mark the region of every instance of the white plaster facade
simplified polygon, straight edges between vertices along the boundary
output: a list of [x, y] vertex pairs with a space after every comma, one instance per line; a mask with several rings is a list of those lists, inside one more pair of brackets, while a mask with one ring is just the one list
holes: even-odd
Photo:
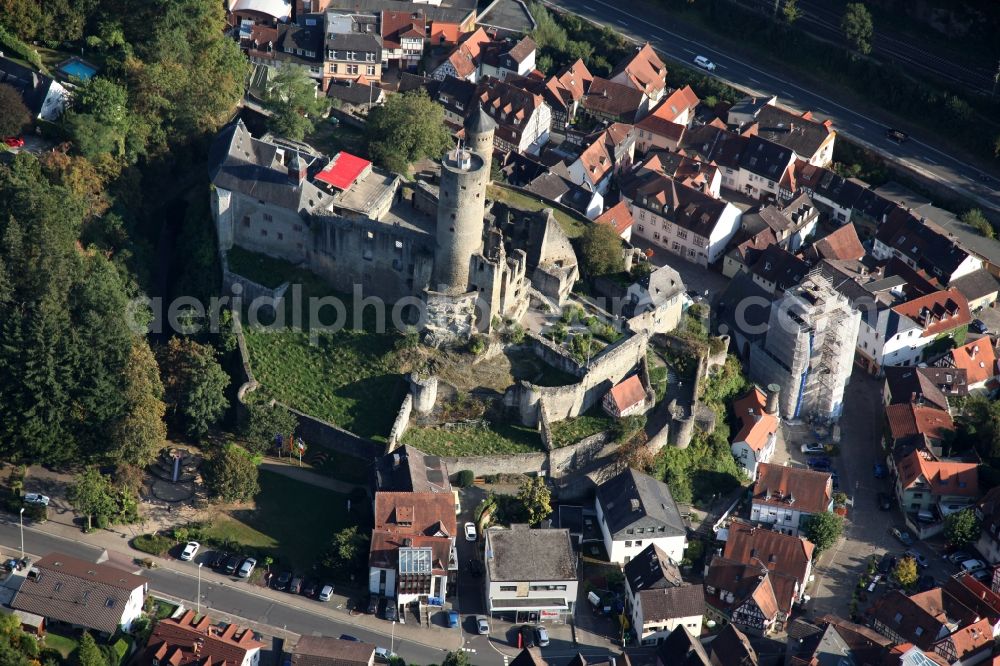
[[686, 537], [682, 535], [676, 535], [657, 537], [658, 532], [652, 530], [639, 532], [640, 528], [635, 528], [632, 534], [626, 534], [614, 539], [609, 531], [599, 500], [595, 502], [597, 521], [600, 526], [606, 551], [611, 562], [624, 565], [651, 543], [656, 545], [667, 554], [669, 558], [675, 562], [681, 562], [687, 543]]

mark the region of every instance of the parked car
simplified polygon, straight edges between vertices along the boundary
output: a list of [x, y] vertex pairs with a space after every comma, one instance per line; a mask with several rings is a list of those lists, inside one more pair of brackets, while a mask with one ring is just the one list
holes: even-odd
[[384, 616], [386, 620], [394, 622], [398, 621], [398, 609], [394, 600], [387, 603], [385, 611]]
[[933, 576], [925, 574], [918, 579], [917, 586], [918, 592], [925, 592], [935, 588], [937, 586], [937, 582]]
[[812, 469], [816, 471], [830, 471], [832, 467], [830, 460], [826, 458], [815, 458], [808, 461], [808, 466]]
[[319, 582], [314, 579], [308, 579], [303, 586], [302, 591], [302, 595], [306, 596], [311, 598], [315, 596], [319, 588]]
[[917, 564], [920, 568], [929, 568], [929, 562], [923, 555], [912, 549], [909, 549], [904, 553], [904, 557], [908, 557], [914, 559]]
[[230, 554], [224, 551], [217, 551], [215, 554], [210, 564], [210, 568], [220, 571], [224, 568], [227, 561], [230, 557]]
[[870, 593], [874, 592], [878, 584], [882, 579], [882, 574], [875, 574], [871, 579], [867, 587], [867, 591]]
[[947, 560], [953, 564], [958, 565], [967, 560], [975, 559], [973, 555], [965, 551], [957, 551], [947, 556]]
[[342, 634], [339, 638], [341, 640], [351, 641], [356, 642], [360, 642], [360, 639], [351, 635], [346, 634]]
[[383, 647], [376, 647], [374, 652], [375, 660], [383, 663], [387, 663], [391, 662], [395, 654], [388, 649]]
[[4, 569], [8, 572], [12, 572], [19, 568], [19, 563], [17, 559], [11, 558], [4, 561]]
[[48, 506], [50, 502], [50, 498], [44, 494], [36, 493], [27, 493], [24, 497], [24, 503], [46, 506]]
[[891, 533], [894, 537], [906, 546], [913, 546], [913, 539], [909, 532], [905, 530], [901, 530], [898, 528], [892, 528]]
[[536, 644], [540, 647], [544, 647], [548, 646], [550, 642], [549, 637], [547, 631], [544, 627], [539, 625], [535, 627], [534, 631], [535, 631]]
[[464, 525], [464, 532], [466, 540], [474, 543], [477, 539], [477, 533], [476, 528], [474, 523], [470, 522], [466, 522]]
[[478, 616], [476, 620], [477, 630], [480, 635], [488, 635], [490, 632], [490, 627], [487, 620], [484, 616]]
[[817, 454], [821, 454], [825, 453], [825, 446], [820, 442], [813, 442], [801, 445], [801, 449], [802, 453], [809, 455]]
[[986, 565], [981, 560], [975, 559], [969, 559], [961, 563], [962, 570], [969, 573], [973, 573], [986, 568]]
[[242, 578], [249, 578], [255, 568], [257, 563], [254, 558], [246, 558], [240, 566], [237, 575]]
[[301, 592], [303, 583], [303, 578], [299, 576], [294, 576], [290, 582], [288, 591], [292, 594], [298, 594]]
[[696, 66], [700, 67], [709, 71], [716, 71], [716, 65], [711, 60], [706, 57], [701, 55], [697, 55], [693, 60], [693, 62]]
[[837, 471], [831, 472], [831, 477], [832, 487], [835, 491], [839, 489], [839, 476]]
[[988, 569], [980, 569], [972, 574], [973, 577], [980, 582], [989, 586], [989, 581], [992, 581], [993, 573]]
[[289, 584], [292, 578], [292, 572], [287, 570], [286, 570], [279, 573], [275, 580], [273, 585], [274, 589], [281, 591], [287, 590]]
[[369, 598], [366, 611], [368, 615], [369, 614], [373, 615], [377, 614], [379, 603], [379, 597], [375, 595], [371, 595]]
[[890, 553], [884, 553], [878, 562], [877, 569], [881, 574], [888, 574], [895, 566], [897, 558]]
[[24, 146], [24, 139], [20, 137], [12, 136], [8, 136], [3, 139], [4, 143], [8, 146], [14, 148], [20, 148]]
[[317, 599], [322, 602], [327, 602], [331, 600], [335, 588], [331, 585], [324, 585], [320, 590]]
[[884, 464], [876, 463], [873, 467], [873, 474], [876, 479], [882, 479], [888, 475], [888, 471]]
[[937, 520], [935, 516], [931, 511], [927, 510], [919, 510], [916, 515], [917, 522], [929, 523], [933, 523]]
[[979, 319], [975, 319], [969, 324], [969, 328], [978, 334], [984, 335], [989, 333], [989, 328], [983, 321]]
[[231, 575], [235, 574], [242, 561], [241, 557], [237, 555], [231, 555], [222, 568], [223, 573], [227, 575]]
[[454, 628], [459, 626], [460, 622], [459, 612], [450, 609], [447, 613], [447, 623], [449, 628]]
[[879, 492], [877, 495], [877, 503], [880, 510], [887, 511], [891, 509], [892, 504], [891, 497], [887, 493]]
[[195, 557], [201, 545], [195, 541], [191, 541], [186, 543], [180, 555], [180, 559], [184, 561], [191, 561]]
[[887, 139], [896, 143], [901, 144], [907, 140], [908, 140], [908, 136], [906, 133], [896, 129], [888, 128], [885, 134]]
[[535, 647], [535, 634], [533, 628], [529, 625], [522, 625], [519, 630], [519, 634], [521, 643], [520, 648], [528, 648]]

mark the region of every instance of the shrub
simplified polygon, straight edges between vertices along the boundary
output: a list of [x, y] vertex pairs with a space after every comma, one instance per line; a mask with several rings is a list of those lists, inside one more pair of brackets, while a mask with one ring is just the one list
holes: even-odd
[[479, 335], [474, 335], [469, 342], [469, 351], [473, 354], [478, 356], [484, 352], [486, 348], [486, 343], [483, 337]]
[[16, 55], [28, 62], [36, 69], [46, 73], [45, 68], [37, 51], [26, 43], [0, 26], [0, 43]]
[[137, 550], [154, 555], [161, 555], [171, 548], [176, 542], [172, 539], [166, 536], [155, 534], [145, 534], [137, 536], [133, 539], [132, 546]]
[[47, 519], [47, 508], [45, 505], [35, 504], [25, 504], [24, 506], [26, 519], [35, 522], [45, 522]]
[[99, 514], [94, 517], [94, 525], [96, 529], [107, 529], [110, 523], [108, 516], [104, 514]]
[[471, 486], [474, 484], [475, 478], [473, 471], [465, 469], [458, 472], [457, 477], [456, 485], [461, 488], [466, 488]]

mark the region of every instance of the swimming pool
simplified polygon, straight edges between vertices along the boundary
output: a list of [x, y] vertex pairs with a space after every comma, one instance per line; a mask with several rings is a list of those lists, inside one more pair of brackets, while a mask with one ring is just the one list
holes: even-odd
[[84, 80], [88, 80], [96, 74], [97, 68], [78, 58], [72, 58], [61, 64], [57, 69], [61, 73], [67, 77], [75, 77]]

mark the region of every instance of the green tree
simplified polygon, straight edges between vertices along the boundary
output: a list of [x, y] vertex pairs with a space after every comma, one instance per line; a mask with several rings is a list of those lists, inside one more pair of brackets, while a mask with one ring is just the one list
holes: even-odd
[[204, 481], [210, 495], [228, 502], [245, 502], [251, 500], [259, 491], [259, 472], [257, 464], [249, 452], [237, 445], [231, 444], [210, 457], [204, 465]]
[[805, 535], [816, 547], [817, 551], [823, 551], [832, 547], [841, 536], [843, 528], [843, 521], [842, 517], [831, 512], [826, 511], [814, 515], [809, 518], [805, 528]]
[[373, 159], [394, 172], [406, 173], [411, 163], [427, 157], [437, 158], [451, 146], [451, 138], [444, 122], [443, 108], [428, 97], [423, 89], [390, 96], [385, 104], [376, 107], [369, 112], [366, 131], [370, 155]]
[[956, 428], [954, 436], [948, 439], [952, 449], [960, 450], [964, 447], [972, 446], [980, 455], [995, 466], [1000, 457], [1000, 401], [992, 401], [982, 396], [972, 395], [965, 400], [963, 413], [956, 419]]
[[281, 136], [296, 140], [301, 140], [314, 129], [316, 121], [328, 111], [330, 106], [328, 98], [317, 92], [316, 82], [310, 78], [305, 67], [293, 66], [281, 66], [270, 84], [265, 105], [273, 113], [269, 120], [270, 129]]
[[848, 3], [842, 21], [842, 28], [846, 38], [852, 47], [860, 53], [866, 55], [871, 52], [871, 41], [873, 33], [873, 23], [871, 14], [865, 5], [860, 2]]
[[954, 546], [960, 548], [964, 547], [978, 539], [980, 535], [981, 523], [972, 509], [966, 509], [947, 516], [945, 520], [945, 535], [949, 543]]
[[12, 135], [20, 135], [24, 128], [31, 122], [31, 115], [18, 92], [11, 86], [7, 84], [0, 84], [0, 138]]
[[168, 415], [174, 427], [191, 437], [198, 438], [204, 437], [212, 426], [221, 418], [227, 406], [227, 400], [224, 392], [230, 381], [217, 360], [215, 349], [186, 338], [174, 337], [159, 351], [158, 358], [162, 376]]
[[782, 13], [785, 23], [792, 26], [800, 17], [801, 19], [802, 12], [798, 5], [797, 0], [785, 0], [782, 9]]
[[905, 588], [910, 588], [917, 582], [919, 575], [916, 559], [910, 557], [903, 557], [898, 560], [894, 569], [893, 574], [898, 583]]
[[369, 536], [367, 532], [361, 530], [355, 525], [343, 528], [334, 534], [330, 547], [323, 559], [324, 566], [342, 576], [351, 574], [361, 566], [368, 552]]
[[618, 273], [624, 270], [624, 261], [622, 253], [622, 241], [611, 225], [607, 224], [591, 224], [587, 226], [581, 241], [583, 265], [588, 275], [592, 277]]
[[258, 403], [247, 404], [249, 414], [247, 423], [244, 433], [247, 449], [256, 454], [263, 454], [274, 447], [275, 435], [281, 435], [285, 438], [292, 436], [298, 425], [297, 417], [287, 409], [277, 404]]
[[521, 485], [517, 494], [517, 498], [522, 505], [528, 517], [528, 524], [537, 525], [552, 512], [551, 503], [551, 493], [543, 477], [537, 476], [525, 480]]
[[983, 236], [992, 239], [996, 237], [996, 230], [980, 209], [972, 208], [963, 213], [960, 219], [963, 223], [971, 227]]
[[164, 391], [155, 357], [145, 339], [136, 338], [131, 349], [128, 363], [125, 368], [124, 385], [125, 409], [114, 429], [116, 446], [112, 454], [117, 463], [143, 468], [151, 464], [165, 442], [167, 433], [164, 418], [166, 407], [162, 399]]
[[89, 632], [84, 631], [79, 644], [76, 655], [77, 663], [81, 666], [107, 666], [107, 660], [92, 636]]
[[86, 531], [90, 531], [92, 527], [92, 520], [94, 516], [110, 517], [116, 510], [114, 491], [108, 479], [94, 467], [89, 467], [76, 476], [73, 483], [68, 490], [68, 499], [77, 511], [86, 516], [87, 522]]
[[471, 666], [471, 662], [467, 652], [463, 650], [449, 652], [441, 662], [441, 666]]

